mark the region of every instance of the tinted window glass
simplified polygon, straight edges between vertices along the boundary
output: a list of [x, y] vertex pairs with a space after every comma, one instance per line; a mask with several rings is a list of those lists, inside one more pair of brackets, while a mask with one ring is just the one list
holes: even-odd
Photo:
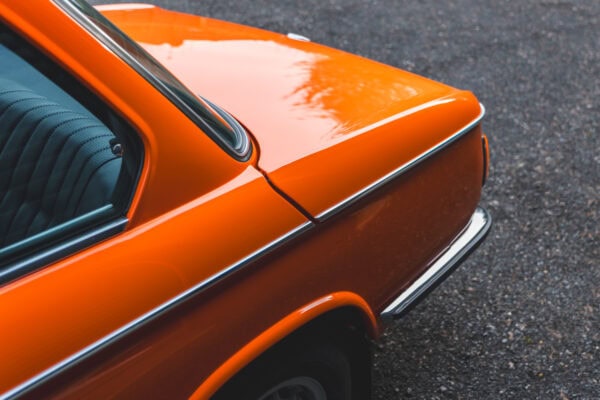
[[0, 266], [8, 266], [123, 214], [129, 201], [140, 161], [136, 140], [125, 123], [77, 81], [6, 28], [0, 25]]

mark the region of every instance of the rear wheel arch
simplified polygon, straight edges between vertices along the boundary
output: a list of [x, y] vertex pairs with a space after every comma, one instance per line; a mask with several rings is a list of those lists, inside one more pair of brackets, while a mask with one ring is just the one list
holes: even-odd
[[[293, 381], [299, 377], [317, 381], [328, 394], [327, 398], [340, 399], [366, 399], [370, 397], [371, 377], [371, 356], [370, 343], [371, 337], [362, 311], [354, 307], [346, 306], [329, 311], [309, 321], [271, 347], [243, 368], [217, 391], [211, 399], [220, 400], [235, 398], [254, 398], [285, 382]], [[329, 395], [332, 390], [337, 394]]]
[[360, 296], [351, 292], [336, 292], [317, 299], [291, 313], [270, 327], [237, 351], [209, 376], [202, 383], [190, 398], [196, 400], [209, 398], [227, 386], [243, 372], [265, 359], [299, 346], [304, 347], [329, 341], [343, 346], [343, 350], [352, 349], [351, 353], [352, 361], [365, 370], [358, 372], [370, 376], [370, 340], [379, 336], [379, 323], [368, 303]]

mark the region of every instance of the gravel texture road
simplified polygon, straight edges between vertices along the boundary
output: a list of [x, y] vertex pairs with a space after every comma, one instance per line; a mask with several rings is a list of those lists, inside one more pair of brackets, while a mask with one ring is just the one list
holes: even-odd
[[390, 64], [474, 92], [488, 109], [484, 124], [492, 149], [492, 170], [482, 200], [495, 219], [489, 238], [468, 261], [406, 317], [392, 324], [376, 347], [374, 363], [374, 398], [380, 400], [408, 398], [429, 399], [591, 399], [600, 397], [600, 0], [481, 1], [477, 0], [336, 0], [304, 1], [278, 0], [235, 1], [223, 0], [177, 1], [155, 1], [165, 7], [246, 24], [284, 33], [296, 32], [318, 42]]

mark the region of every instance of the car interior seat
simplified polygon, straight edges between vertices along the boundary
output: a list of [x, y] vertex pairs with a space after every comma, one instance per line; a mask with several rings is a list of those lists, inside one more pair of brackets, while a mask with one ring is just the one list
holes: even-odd
[[0, 248], [12, 244], [106, 205], [110, 204], [121, 167], [121, 158], [119, 152], [113, 150], [116, 139], [114, 134], [99, 121], [80, 112], [71, 110], [26, 87], [11, 80], [0, 78]]

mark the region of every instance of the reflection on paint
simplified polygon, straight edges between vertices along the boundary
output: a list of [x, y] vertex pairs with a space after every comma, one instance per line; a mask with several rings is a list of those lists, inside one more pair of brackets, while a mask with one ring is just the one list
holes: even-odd
[[301, 42], [261, 30], [155, 8], [149, 9], [106, 11], [106, 15], [167, 67], [191, 89], [226, 109], [242, 122], [259, 141], [262, 167], [266, 170], [274, 170], [289, 163], [320, 151], [355, 135], [365, 128], [448, 93], [448, 87], [384, 65], [367, 61], [358, 57], [311, 43]]

